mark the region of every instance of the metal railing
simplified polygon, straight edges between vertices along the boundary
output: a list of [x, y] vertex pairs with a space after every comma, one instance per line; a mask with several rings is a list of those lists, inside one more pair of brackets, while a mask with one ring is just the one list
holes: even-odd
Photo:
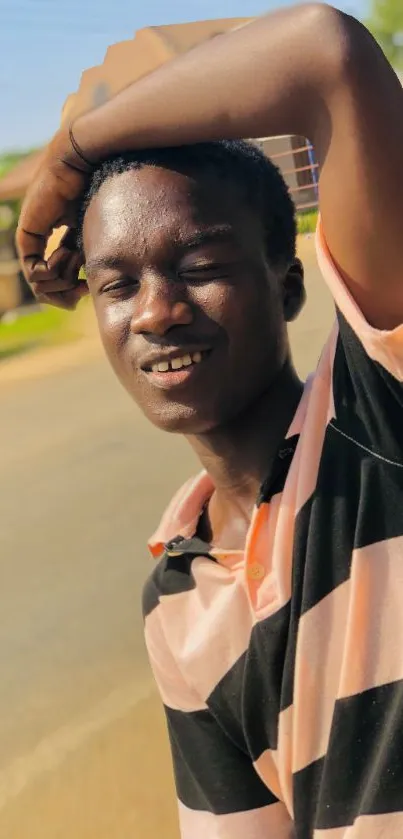
[[[318, 180], [319, 166], [315, 158], [313, 146], [307, 140], [304, 144], [298, 143], [294, 149], [291, 138], [283, 138], [289, 142], [289, 147], [283, 151], [270, 153], [270, 157], [280, 169], [286, 181], [298, 212], [318, 208], [319, 200]], [[260, 138], [259, 143], [263, 144], [274, 138]], [[294, 161], [295, 166], [290, 166], [290, 159]]]

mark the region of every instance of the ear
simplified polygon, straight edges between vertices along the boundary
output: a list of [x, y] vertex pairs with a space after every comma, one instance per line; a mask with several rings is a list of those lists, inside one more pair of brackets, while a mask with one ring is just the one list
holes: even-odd
[[301, 261], [297, 258], [295, 258], [283, 280], [283, 305], [284, 317], [286, 322], [291, 322], [298, 316], [302, 309], [306, 299], [306, 295], [304, 283], [304, 269]]

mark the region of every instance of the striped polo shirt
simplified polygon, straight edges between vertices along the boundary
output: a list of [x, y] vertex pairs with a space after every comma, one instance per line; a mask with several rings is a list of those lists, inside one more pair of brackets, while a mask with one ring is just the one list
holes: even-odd
[[319, 264], [336, 303], [337, 321], [323, 351], [315, 374], [307, 380], [301, 401], [268, 479], [264, 482], [256, 502], [244, 552], [218, 551], [195, 536], [200, 513], [214, 488], [206, 472], [186, 484], [174, 498], [149, 546], [159, 561], [144, 590], [145, 635], [151, 664], [164, 705], [172, 748], [182, 839], [403, 839], [403, 325], [391, 331], [378, 331], [368, 324], [336, 270], [320, 228], [317, 235]]

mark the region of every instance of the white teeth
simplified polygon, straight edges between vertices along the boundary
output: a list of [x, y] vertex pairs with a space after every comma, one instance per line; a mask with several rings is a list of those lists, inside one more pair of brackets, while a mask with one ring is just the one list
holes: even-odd
[[177, 370], [181, 368], [183, 365], [183, 359], [181, 358], [175, 358], [171, 360], [171, 366], [173, 370]]
[[170, 369], [175, 370], [190, 366], [194, 363], [200, 363], [202, 359], [202, 352], [197, 351], [191, 355], [189, 353], [182, 357], [173, 358], [169, 361], [162, 361], [151, 366], [152, 373], [164, 373], [169, 371]]
[[169, 362], [167, 361], [162, 361], [152, 366], [152, 372], [156, 373], [159, 372], [167, 372], [169, 369]]

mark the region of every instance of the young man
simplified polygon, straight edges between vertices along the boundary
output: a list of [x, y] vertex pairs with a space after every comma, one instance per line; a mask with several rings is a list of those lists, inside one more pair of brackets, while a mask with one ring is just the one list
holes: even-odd
[[[82, 237], [88, 280], [106, 350], [117, 375], [157, 426], [186, 434], [206, 470], [176, 495], [149, 545], [158, 563], [144, 593], [146, 636], [151, 662], [167, 713], [179, 797], [182, 836], [186, 839], [258, 839], [288, 837], [327, 839], [397, 839], [403, 835], [403, 296], [401, 228], [403, 217], [403, 91], [370, 35], [357, 22], [328, 7], [310, 5], [281, 12], [195, 50], [133, 86], [56, 137], [23, 208], [18, 239], [28, 278], [43, 298], [73, 306], [78, 297], [77, 256], [63, 247], [45, 264], [42, 260], [49, 229], [62, 219], [75, 226], [93, 161], [108, 160], [96, 167], [85, 203]], [[303, 301], [302, 269], [294, 254], [295, 232], [291, 205], [277, 172], [246, 145], [209, 143], [223, 137], [305, 134], [314, 142], [320, 165], [321, 221], [318, 232], [318, 258], [337, 305], [337, 321], [313, 377], [302, 387], [292, 369], [285, 323], [297, 315]], [[134, 152], [136, 148], [177, 146], [201, 142], [189, 149]]]

